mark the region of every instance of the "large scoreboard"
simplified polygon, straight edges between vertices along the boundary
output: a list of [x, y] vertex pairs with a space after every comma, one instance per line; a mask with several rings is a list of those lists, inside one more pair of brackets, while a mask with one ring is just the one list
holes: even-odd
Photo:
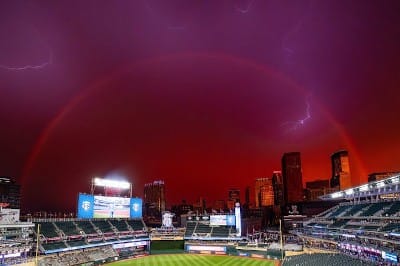
[[235, 215], [210, 215], [210, 225], [212, 226], [216, 225], [217, 226], [235, 226], [236, 218], [235, 220]]
[[78, 218], [142, 218], [142, 199], [138, 198], [118, 197], [101, 196], [86, 194], [79, 194], [78, 199]]

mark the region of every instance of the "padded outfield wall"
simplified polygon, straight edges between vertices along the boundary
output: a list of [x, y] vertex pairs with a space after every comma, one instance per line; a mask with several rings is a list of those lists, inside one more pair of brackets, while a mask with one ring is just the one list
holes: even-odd
[[160, 254], [169, 254], [184, 253], [184, 240], [152, 240], [150, 244], [150, 253], [151, 255]]
[[239, 256], [256, 258], [269, 259], [281, 259], [282, 254], [280, 250], [270, 249], [259, 249], [245, 248], [242, 246], [238, 248], [236, 245], [224, 243], [217, 243], [213, 242], [209, 244], [205, 243], [186, 242], [182, 240], [157, 240], [155, 241], [151, 241], [150, 250], [150, 255], [165, 254], [175, 254], [184, 253], [201, 254], [220, 255], [224, 255]]
[[203, 254], [222, 255], [226, 255], [248, 257], [266, 259], [282, 259], [282, 254], [280, 250], [249, 247], [239, 246], [231, 244], [223, 243], [210, 243], [209, 245], [203, 242], [204, 243], [189, 242], [185, 242], [185, 252], [195, 254]]

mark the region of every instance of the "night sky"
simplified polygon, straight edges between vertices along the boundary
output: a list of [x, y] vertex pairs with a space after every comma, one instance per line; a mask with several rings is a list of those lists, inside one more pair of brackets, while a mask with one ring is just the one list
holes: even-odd
[[202, 195], [208, 203], [227, 198], [229, 187], [241, 188], [242, 198], [247, 185], [253, 186], [255, 178], [272, 175], [272, 171], [280, 169], [283, 152], [301, 151], [303, 181], [331, 178], [330, 155], [339, 149], [348, 149], [353, 185], [366, 182], [368, 173], [400, 170], [400, 1], [281, 1], [244, 0], [226, 1], [174, 1], [138, 0], [134, 1], [0, 1], [0, 175], [14, 177], [23, 186], [22, 203], [25, 210], [75, 210], [78, 192], [89, 192], [91, 178], [95, 176], [119, 178], [123, 177], [132, 182], [134, 195], [142, 196], [144, 183], [159, 179], [166, 180], [167, 205], [179, 203], [183, 198], [192, 203]]

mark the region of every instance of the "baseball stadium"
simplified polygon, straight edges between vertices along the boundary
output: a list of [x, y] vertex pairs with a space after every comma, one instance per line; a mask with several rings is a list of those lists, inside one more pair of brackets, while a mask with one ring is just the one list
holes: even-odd
[[[132, 185], [126, 182], [120, 183], [103, 179], [93, 179], [91, 193], [79, 193], [77, 200], [77, 217], [51, 218], [30, 218], [22, 220], [19, 211], [2, 204], [0, 225], [1, 231], [0, 245], [2, 246], [0, 257], [0, 265], [36, 265], [40, 266], [93, 265], [125, 266], [132, 265], [188, 265], [192, 266], [219, 265], [267, 265], [399, 265], [400, 221], [400, 207], [399, 192], [400, 174], [383, 179], [322, 196], [321, 201], [335, 201], [334, 206], [312, 217], [305, 217], [298, 219], [300, 215], [289, 215], [282, 218], [281, 226], [276, 230], [261, 228], [251, 232], [245, 231], [240, 203], [236, 203], [232, 212], [197, 213], [189, 212], [180, 217], [180, 227], [174, 221], [174, 213], [165, 210], [161, 215], [159, 227], [146, 223], [142, 215], [143, 199], [131, 197]], [[127, 197], [115, 196], [105, 193], [97, 193], [100, 186], [103, 192], [110, 188], [114, 189], [128, 190]]]

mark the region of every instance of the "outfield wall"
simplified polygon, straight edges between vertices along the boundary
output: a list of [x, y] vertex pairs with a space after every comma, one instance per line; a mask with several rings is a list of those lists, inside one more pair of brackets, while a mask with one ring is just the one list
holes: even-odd
[[249, 248], [239, 247], [235, 245], [232, 245], [220, 243], [221, 244], [215, 243], [208, 245], [204, 243], [185, 243], [185, 252], [189, 253], [198, 254], [226, 255], [248, 257], [266, 259], [281, 259], [284, 254], [282, 254], [281, 250], [274, 249], [254, 248], [256, 249]]
[[170, 254], [183, 253], [184, 251], [184, 241], [182, 240], [152, 240], [150, 244], [150, 253], [151, 255], [158, 254]]

